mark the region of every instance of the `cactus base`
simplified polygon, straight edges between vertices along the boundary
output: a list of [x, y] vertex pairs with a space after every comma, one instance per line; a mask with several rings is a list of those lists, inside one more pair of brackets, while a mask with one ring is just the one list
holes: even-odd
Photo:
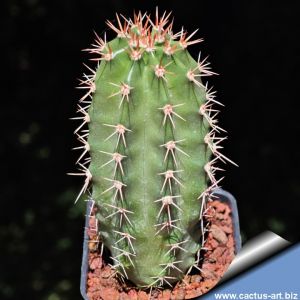
[[[93, 211], [91, 217], [86, 219], [88, 229], [85, 233], [84, 253], [82, 269], [82, 275], [81, 290], [83, 298], [87, 300], [106, 299], [149, 299], [150, 292], [152, 299], [163, 299], [167, 300], [172, 298], [181, 299], [191, 299], [207, 292], [216, 285], [241, 247], [238, 217], [235, 199], [228, 193], [218, 188], [216, 192], [219, 199], [211, 203], [211, 212], [216, 211], [208, 217], [210, 224], [210, 231], [207, 237], [204, 247], [208, 249], [203, 255], [204, 259], [199, 268], [201, 272], [195, 268], [190, 274], [185, 276], [183, 280], [179, 282], [173, 287], [166, 286], [165, 289], [139, 290], [129, 281], [123, 282], [119, 281], [114, 275], [114, 271], [109, 265], [109, 255], [105, 250], [101, 256], [101, 251], [93, 241]], [[88, 204], [88, 213], [91, 208]]]

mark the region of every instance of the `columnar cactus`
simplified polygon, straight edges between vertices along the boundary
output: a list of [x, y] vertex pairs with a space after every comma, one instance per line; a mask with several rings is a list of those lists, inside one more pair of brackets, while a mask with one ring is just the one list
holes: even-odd
[[89, 67], [90, 74], [83, 77], [78, 87], [86, 91], [79, 101], [78, 110], [82, 124], [74, 131], [82, 145], [76, 149], [84, 149], [77, 162], [80, 172], [72, 175], [81, 175], [86, 178], [76, 201], [89, 189], [90, 197], [98, 208], [97, 219], [101, 242], [110, 252], [111, 264], [118, 273], [132, 281], [138, 287], [145, 287], [169, 285], [179, 280], [194, 267], [198, 267], [201, 249], [205, 237], [203, 219], [206, 203], [210, 196], [213, 188], [218, 186], [219, 181], [215, 177], [215, 172], [220, 169], [215, 164], [218, 160], [232, 162], [220, 153], [221, 143], [225, 138], [217, 135], [225, 130], [219, 127], [216, 119], [219, 109], [212, 108], [214, 104], [222, 105], [215, 98], [215, 93], [201, 82], [201, 77], [213, 75], [206, 59], [195, 61], [190, 55], [186, 48], [203, 40], [193, 38], [196, 31], [189, 35], [184, 29], [174, 35], [172, 31], [172, 24], [169, 20], [170, 14], [165, 13], [159, 18], [157, 10], [154, 21], [146, 14], [136, 13], [133, 19], [116, 16], [116, 25], [108, 21], [108, 25], [118, 36], [110, 42], [96, 35], [95, 43], [87, 51], [93, 54], [93, 60], [99, 62], [95, 71]]

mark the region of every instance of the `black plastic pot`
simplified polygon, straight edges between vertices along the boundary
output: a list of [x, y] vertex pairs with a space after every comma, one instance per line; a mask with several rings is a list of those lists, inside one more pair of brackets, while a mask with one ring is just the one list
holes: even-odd
[[[232, 219], [234, 228], [235, 250], [236, 254], [240, 252], [241, 248], [241, 242], [239, 222], [238, 212], [237, 205], [235, 198], [228, 192], [218, 188], [213, 191], [213, 194], [217, 196], [221, 202], [228, 204], [231, 209], [232, 215]], [[86, 293], [87, 280], [88, 266], [88, 236], [86, 230], [85, 230], [84, 234], [83, 251], [81, 271], [80, 287], [80, 291], [82, 296], [84, 300], [89, 300]], [[92, 201], [87, 201], [86, 215], [85, 224], [85, 228], [88, 228], [89, 224], [89, 216], [91, 212], [92, 206]]]

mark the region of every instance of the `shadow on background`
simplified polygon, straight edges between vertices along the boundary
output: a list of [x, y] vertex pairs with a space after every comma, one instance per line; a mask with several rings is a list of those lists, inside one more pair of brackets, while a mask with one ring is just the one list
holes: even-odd
[[[102, 1], [74, 1], [8, 0], [2, 1], [0, 13], [2, 50], [2, 104], [0, 112], [3, 133], [0, 148], [2, 160], [1, 215], [0, 237], [1, 241], [0, 284], [0, 298], [4, 300], [15, 299], [63, 300], [80, 299], [79, 290], [80, 267], [85, 205], [83, 201], [74, 206], [73, 202], [82, 183], [80, 179], [69, 178], [64, 174], [75, 169], [74, 164], [78, 154], [70, 150], [76, 143], [72, 133], [77, 125], [67, 120], [74, 115], [77, 100], [82, 95], [75, 87], [84, 69], [82, 62], [88, 62], [88, 56], [80, 50], [86, 48], [93, 40], [93, 29], [100, 34], [107, 28], [104, 24], [106, 19], [114, 20], [114, 13], [119, 12], [131, 17], [133, 9], [153, 12], [158, 1]], [[175, 17], [175, 27], [178, 31], [183, 24], [190, 32], [199, 27], [199, 36], [204, 38], [205, 42], [190, 49], [195, 58], [200, 48], [205, 56], [209, 54], [213, 69], [222, 75], [209, 80], [218, 89], [218, 99], [226, 105], [221, 114], [221, 125], [229, 131], [229, 139], [223, 152], [239, 164], [239, 168], [228, 166], [223, 186], [237, 197], [243, 239], [248, 239], [267, 229], [271, 230], [292, 242], [299, 238], [298, 223], [300, 190], [297, 139], [299, 135], [298, 96], [299, 43], [298, 8], [295, 1], [288, 5], [249, 0], [247, 4], [237, 1], [166, 1], [160, 6], [161, 10], [172, 10]]]

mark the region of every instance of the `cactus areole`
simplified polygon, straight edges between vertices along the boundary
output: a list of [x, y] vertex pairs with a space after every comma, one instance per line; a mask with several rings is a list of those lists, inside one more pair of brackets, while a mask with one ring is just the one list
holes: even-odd
[[200, 57], [195, 62], [186, 48], [203, 40], [194, 38], [196, 31], [189, 35], [184, 29], [177, 33], [173, 33], [169, 14], [165, 13], [160, 17], [157, 10], [153, 20], [147, 14], [137, 13], [132, 20], [117, 15], [115, 25], [108, 20], [107, 25], [118, 34], [112, 41], [107, 41], [105, 34], [102, 40], [97, 34], [94, 44], [87, 51], [92, 54], [92, 60], [98, 62], [96, 70], [88, 67], [89, 73], [84, 75], [78, 87], [85, 91], [78, 104], [79, 118], [82, 122], [75, 132], [82, 146], [75, 148], [84, 150], [77, 162], [80, 172], [70, 174], [84, 176], [84, 184], [76, 200], [88, 192], [94, 204], [99, 208], [96, 217], [99, 230], [99, 247], [103, 247], [109, 252], [111, 265], [119, 276], [126, 278], [140, 288], [156, 287], [166, 285], [171, 286], [198, 265], [207, 228], [202, 220], [209, 202], [213, 188], [218, 186], [219, 181], [215, 177], [215, 171], [222, 170], [215, 165], [217, 161], [232, 162], [220, 152], [221, 143], [225, 138], [220, 136], [224, 131], [217, 123], [218, 106], [223, 105], [215, 99], [215, 93], [202, 81], [202, 77], [213, 75], [208, 62]]

